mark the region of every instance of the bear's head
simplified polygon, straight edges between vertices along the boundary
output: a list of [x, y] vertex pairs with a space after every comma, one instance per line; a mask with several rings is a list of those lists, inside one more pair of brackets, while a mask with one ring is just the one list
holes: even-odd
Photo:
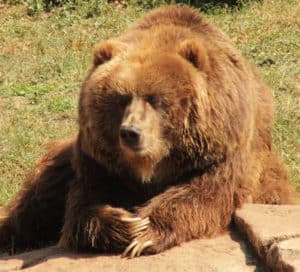
[[129, 168], [141, 182], [160, 182], [168, 178], [175, 179], [182, 176], [185, 172], [202, 169], [222, 158], [224, 153], [224, 135], [222, 131], [225, 127], [216, 119], [226, 122], [222, 112], [209, 94], [208, 77], [211, 68], [209, 56], [206, 49], [198, 39], [187, 39], [175, 45], [173, 50], [164, 50], [160, 51], [154, 46], [146, 46], [141, 48], [115, 40], [104, 41], [97, 45], [94, 52], [94, 64], [83, 85], [79, 105], [79, 119], [83, 150], [111, 171], [118, 172]]

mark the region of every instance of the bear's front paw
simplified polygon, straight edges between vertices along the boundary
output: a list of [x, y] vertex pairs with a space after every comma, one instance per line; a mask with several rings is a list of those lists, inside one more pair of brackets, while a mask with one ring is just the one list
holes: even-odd
[[93, 208], [91, 214], [92, 215], [87, 222], [84, 232], [88, 239], [81, 239], [88, 242], [87, 248], [88, 247], [105, 251], [114, 251], [118, 252], [125, 249], [132, 240], [139, 231], [144, 229], [137, 227], [137, 222], [143, 221], [140, 217], [136, 217], [131, 213], [121, 208], [115, 208], [107, 205], [99, 208]]
[[149, 218], [147, 218], [140, 220], [136, 220], [136, 221], [132, 223], [129, 229], [131, 236], [133, 240], [125, 250], [122, 255], [122, 257], [127, 257], [131, 258], [140, 256], [142, 253], [147, 254], [156, 253], [155, 244], [157, 240], [156, 237], [155, 233], [152, 228], [151, 225]]

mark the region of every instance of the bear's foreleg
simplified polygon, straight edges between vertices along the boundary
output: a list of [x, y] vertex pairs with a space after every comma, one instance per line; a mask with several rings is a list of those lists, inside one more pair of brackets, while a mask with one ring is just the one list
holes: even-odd
[[138, 256], [142, 253], [150, 254], [159, 252], [188, 240], [202, 237], [215, 235], [228, 227], [234, 208], [233, 193], [234, 195], [234, 184], [230, 176], [226, 181], [224, 169], [217, 169], [213, 175], [209, 174], [204, 174], [203, 176], [194, 178], [187, 184], [175, 186], [150, 200], [147, 205], [138, 209], [137, 215], [143, 218], [149, 218], [149, 223], [147, 227], [135, 234], [135, 237], [122, 255], [132, 257]]
[[62, 229], [62, 234], [59, 242], [59, 246], [73, 250], [80, 251], [111, 252], [122, 252], [131, 241], [135, 232], [140, 230], [148, 224], [148, 219], [144, 219], [137, 217], [123, 208], [121, 198], [127, 199], [126, 190], [118, 183], [114, 181], [115, 177], [108, 173], [106, 169], [97, 164], [91, 157], [78, 150], [76, 158], [74, 161], [77, 171], [77, 176], [70, 188], [67, 201], [64, 225]]
[[[82, 196], [77, 196], [73, 189], [69, 192], [71, 196], [68, 201], [64, 224], [61, 238], [59, 242], [59, 246], [73, 250], [80, 251], [111, 252], [122, 252], [133, 238], [136, 231], [135, 225], [137, 225], [139, 230], [145, 229], [148, 224], [148, 219], [139, 218], [122, 208], [116, 208], [106, 204], [90, 205], [86, 205], [79, 202], [83, 199]], [[82, 194], [81, 190], [77, 193]]]

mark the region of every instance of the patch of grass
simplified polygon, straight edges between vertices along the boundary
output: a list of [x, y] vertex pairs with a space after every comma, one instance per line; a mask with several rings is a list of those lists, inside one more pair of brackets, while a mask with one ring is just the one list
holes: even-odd
[[131, 7], [125, 10], [115, 8], [109, 5], [99, 7], [99, 17], [88, 17], [88, 8], [79, 3], [77, 6], [67, 5], [61, 8], [53, 9], [51, 13], [42, 12], [34, 16], [28, 15], [28, 7], [23, 5], [10, 6], [6, 5], [0, 6], [0, 205], [5, 204], [16, 191], [35, 161], [45, 150], [44, 144], [52, 140], [65, 138], [72, 134], [76, 133], [77, 102], [80, 86], [91, 62], [91, 53], [95, 42], [117, 35], [132, 21], [136, 19], [142, 11]]
[[[34, 162], [45, 150], [43, 144], [55, 139], [65, 138], [76, 132], [77, 102], [80, 86], [90, 64], [92, 48], [97, 41], [118, 35], [133, 21], [149, 10], [142, 5], [134, 5], [129, 1], [126, 8], [121, 9], [102, 1], [79, 1], [70, 2], [60, 7], [51, 7], [51, 13], [42, 10], [32, 13], [32, 7], [25, 5], [0, 5], [0, 205], [5, 204], [16, 191]], [[228, 33], [235, 44], [250, 61], [260, 67], [259, 71], [272, 89], [277, 107], [277, 116], [274, 129], [274, 140], [277, 148], [287, 162], [292, 178], [300, 190], [299, 156], [300, 152], [300, 138], [299, 75], [300, 13], [298, 0], [267, 0], [263, 1], [246, 1], [244, 5], [237, 10], [226, 6], [208, 9], [206, 15], [210, 21]]]

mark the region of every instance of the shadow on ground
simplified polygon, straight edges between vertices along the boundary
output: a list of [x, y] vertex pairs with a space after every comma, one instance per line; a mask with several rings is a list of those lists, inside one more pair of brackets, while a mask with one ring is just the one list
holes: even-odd
[[103, 272], [118, 271], [130, 272], [141, 271], [155, 272], [160, 271], [178, 271], [205, 272], [234, 272], [247, 271], [263, 272], [263, 269], [257, 260], [255, 253], [247, 242], [238, 234], [234, 230], [230, 232], [212, 239], [206, 239], [196, 240], [186, 243], [157, 255], [145, 256], [133, 259], [125, 259], [115, 255], [75, 254], [53, 246], [12, 256], [8, 256], [0, 258], [0, 271], [4, 272], [21, 270], [30, 272], [37, 271], [72, 271], [74, 272], [85, 271], [94, 272], [99, 271]]

